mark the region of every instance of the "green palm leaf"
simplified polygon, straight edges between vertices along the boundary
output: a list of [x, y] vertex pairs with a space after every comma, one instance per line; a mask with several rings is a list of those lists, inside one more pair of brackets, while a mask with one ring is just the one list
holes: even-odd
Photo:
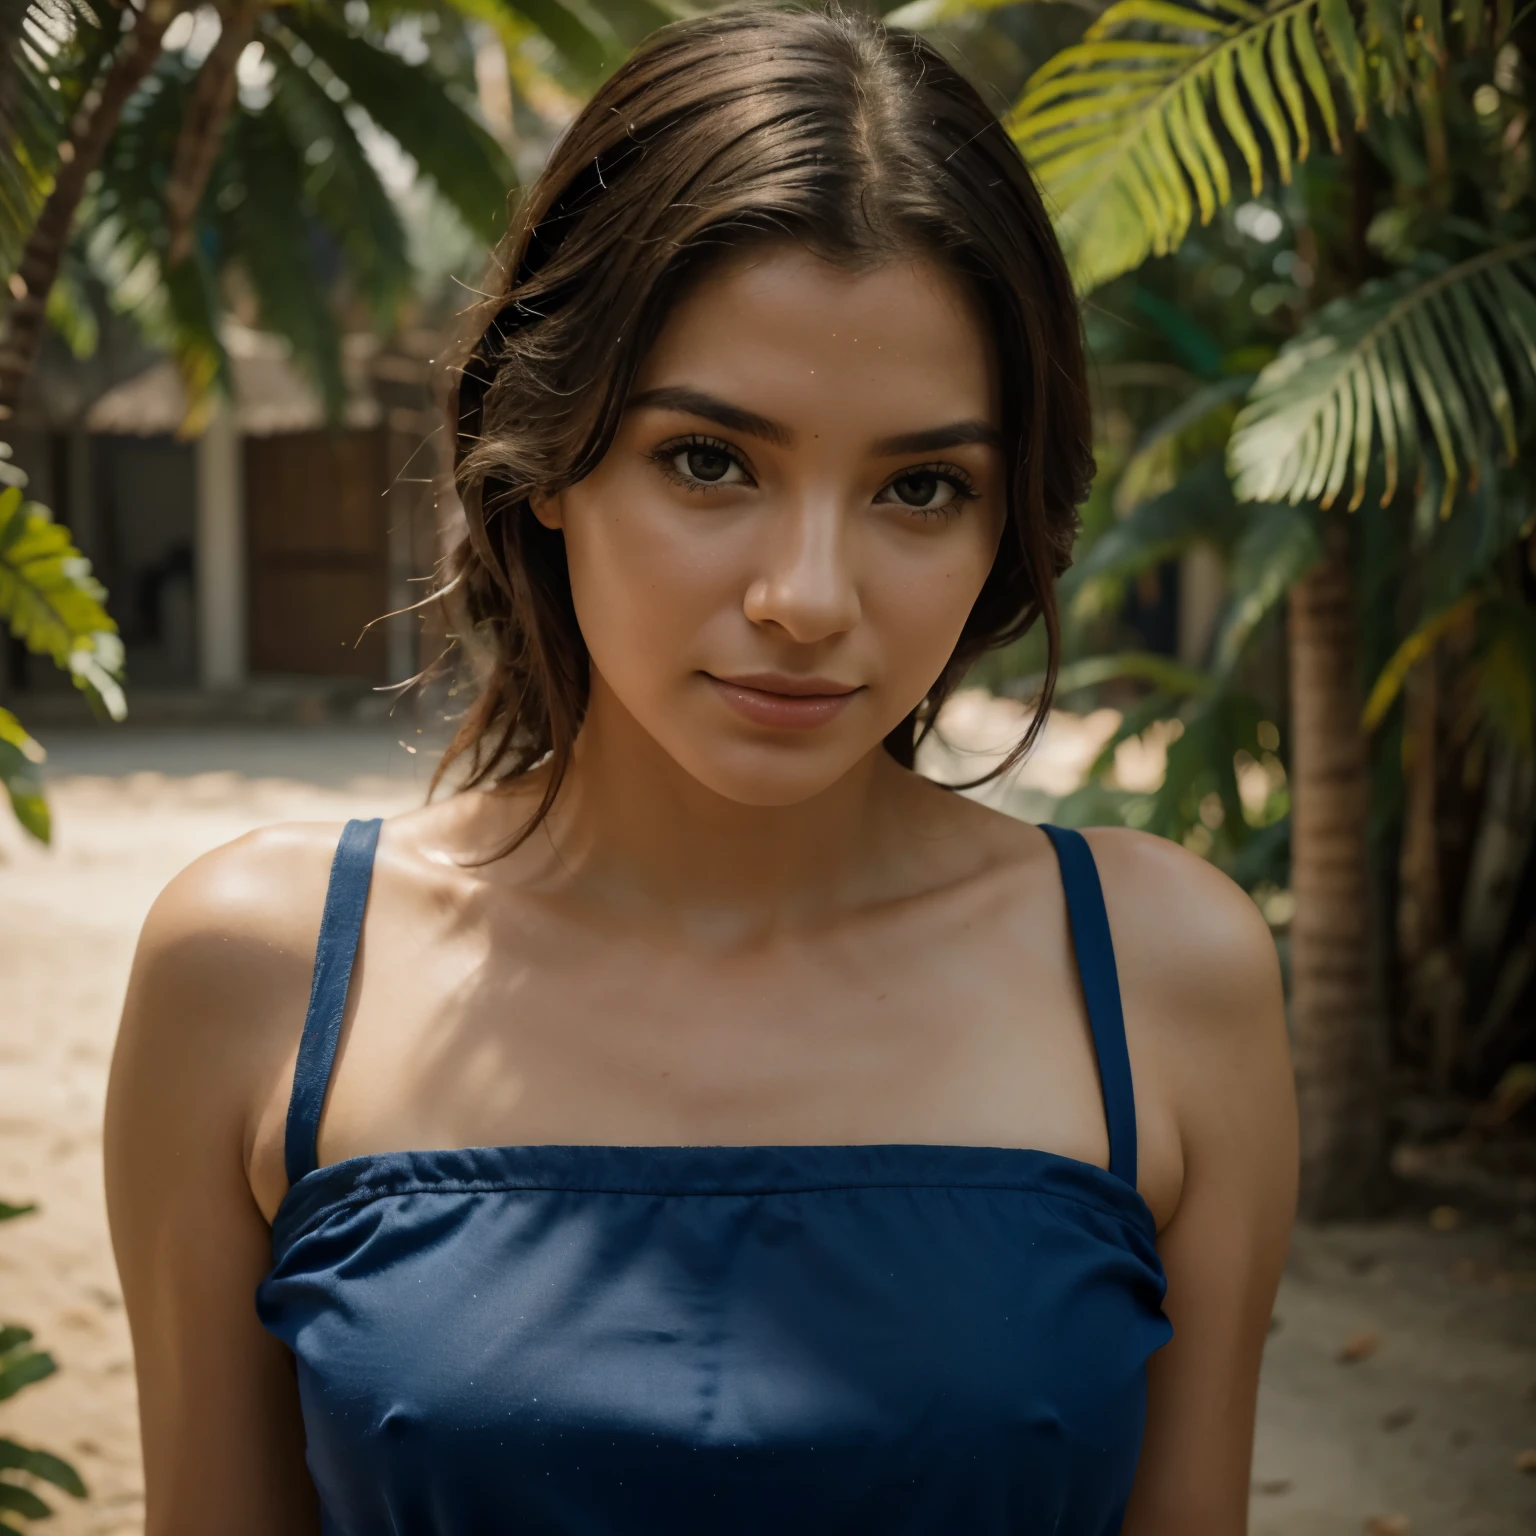
[[1143, 435], [1121, 471], [1114, 490], [1115, 510], [1124, 518], [1142, 503], [1173, 489], [1192, 467], [1205, 458], [1214, 456], [1226, 443], [1241, 400], [1253, 383], [1252, 374], [1233, 374], [1199, 387]]
[[51, 822], [42, 782], [41, 765], [45, 759], [44, 749], [28, 733], [14, 714], [0, 705], [0, 785], [7, 793], [14, 813], [20, 825], [40, 842], [49, 843], [51, 836]]
[[1479, 590], [1468, 594], [1424, 621], [1401, 642], [1373, 684], [1362, 713], [1362, 726], [1369, 731], [1378, 727], [1400, 694], [1412, 669], [1430, 655], [1445, 636], [1473, 619], [1487, 597], [1487, 592]]
[[1081, 287], [1091, 289], [1148, 258], [1177, 248], [1197, 216], [1205, 224], [1234, 194], [1226, 149], [1216, 129], [1239, 151], [1255, 195], [1262, 189], [1266, 151], [1284, 182], [1311, 150], [1310, 114], [1315, 111], [1332, 146], [1339, 147], [1337, 115], [1325, 54], [1346, 80], [1358, 80], [1360, 44], [1345, 0], [1286, 0], [1262, 10], [1244, 0], [1212, 0], [1208, 8], [1176, 0], [1120, 0], [1092, 25], [1080, 43], [1057, 54], [1032, 77], [1008, 123], [1059, 212], [1058, 229]]
[[1168, 745], [1164, 782], [1152, 796], [1146, 831], [1181, 841], [1188, 830], [1204, 821], [1204, 802], [1211, 793], [1218, 795], [1222, 809], [1220, 840], [1228, 852], [1244, 846], [1252, 832], [1246, 820], [1235, 770], [1235, 754], [1241, 749], [1256, 757], [1261, 750], [1256, 737], [1262, 717], [1261, 707], [1252, 696], [1232, 688], [1223, 688], [1200, 700], [1183, 717], [1184, 730]]
[[1058, 673], [1056, 692], [1059, 697], [1065, 697], [1077, 691], [1124, 679], [1144, 681], [1167, 693], [1182, 696], [1207, 694], [1216, 688], [1216, 680], [1204, 673], [1157, 653], [1139, 650], [1106, 655], [1090, 656], [1063, 666]]
[[508, 192], [517, 184], [514, 169], [502, 148], [441, 80], [397, 55], [345, 30], [314, 9], [301, 14], [285, 12], [282, 24], [272, 20], [263, 27], [268, 36], [291, 53], [294, 40], [301, 41], [378, 127], [395, 139], [474, 231], [490, 238], [499, 233], [506, 216]]
[[1175, 558], [1202, 541], [1224, 549], [1242, 528], [1243, 518], [1235, 510], [1229, 483], [1214, 454], [1166, 490], [1135, 505], [1127, 515], [1111, 524], [1064, 576], [1060, 591], [1074, 612], [1082, 618], [1111, 606], [1105, 596], [1117, 596], [1123, 581]]
[[1313, 520], [1307, 511], [1283, 504], [1258, 507], [1236, 544], [1228, 570], [1228, 598], [1212, 647], [1212, 668], [1219, 675], [1230, 678], [1234, 674], [1250, 640], [1263, 622], [1279, 607], [1289, 589], [1320, 558], [1321, 546]]
[[69, 1463], [50, 1453], [25, 1447], [8, 1439], [0, 1439], [0, 1471], [19, 1471], [57, 1487], [76, 1498], [87, 1498], [87, 1490], [79, 1475]]
[[48, 90], [33, 49], [31, 8], [8, 0], [0, 8], [0, 269], [12, 270], [47, 192], [47, 179], [64, 126], [54, 94]]
[[127, 712], [121, 686], [123, 651], [114, 622], [104, 607], [106, 592], [92, 574], [89, 561], [73, 545], [67, 530], [54, 522], [42, 506], [24, 501], [19, 486], [0, 492], [0, 619], [34, 653], [49, 656], [102, 711], [118, 720]]
[[393, 323], [397, 306], [409, 289], [412, 274], [404, 227], [391, 199], [357, 137], [357, 129], [345, 109], [319, 83], [309, 69], [276, 46], [267, 51], [275, 71], [270, 111], [307, 166], [305, 202], [342, 252], [349, 272], [380, 325], [387, 330]]
[[94, 79], [118, 32], [115, 10], [105, 11], [110, 28], [81, 0], [0, 0], [0, 271], [12, 271], [51, 185], [59, 148], [78, 100]]
[[339, 327], [328, 282], [320, 269], [322, 252], [308, 198], [309, 168], [300, 149], [274, 112], [240, 109], [232, 120], [222, 198], [215, 201], [218, 243], [239, 263], [255, 294], [261, 326], [283, 337], [317, 384], [330, 419], [340, 419], [345, 402]]
[[617, 64], [627, 51], [622, 40], [600, 6], [577, 0], [480, 0], [479, 4], [462, 4], [466, 12], [489, 20], [496, 9], [529, 23], [549, 40], [563, 60], [581, 76], [594, 81]]
[[1474, 479], [1496, 451], [1513, 460], [1521, 429], [1536, 412], [1536, 239], [1501, 246], [1455, 266], [1420, 265], [1333, 303], [1260, 374], [1251, 398], [1235, 422], [1227, 460], [1240, 500], [1333, 502], [1352, 484], [1349, 508], [1359, 506], [1379, 451], [1383, 506], [1418, 462], [1434, 472], [1440, 487], [1439, 512], [1447, 515], [1463, 482]]
[[57, 1366], [51, 1355], [30, 1348], [33, 1335], [29, 1329], [15, 1325], [0, 1328], [0, 1401], [7, 1399], [23, 1389], [55, 1373]]
[[228, 382], [228, 361], [217, 333], [216, 315], [221, 307], [213, 255], [204, 243], [195, 245], [190, 257], [166, 274], [161, 258], [166, 239], [162, 173], [170, 158], [193, 77], [179, 59], [168, 59], [155, 71], [155, 89], [141, 92], [128, 107], [101, 167], [99, 184], [82, 205], [77, 250], [114, 311], [133, 321], [147, 342], [173, 355], [193, 406], [186, 428], [195, 430], [216, 381]]

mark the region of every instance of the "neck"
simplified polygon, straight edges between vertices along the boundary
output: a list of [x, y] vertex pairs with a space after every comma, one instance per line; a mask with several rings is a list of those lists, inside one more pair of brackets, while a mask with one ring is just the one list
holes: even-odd
[[808, 800], [785, 806], [744, 805], [715, 793], [681, 768], [595, 678], [592, 701], [578, 740], [573, 764], [547, 826], [562, 876], [584, 897], [648, 925], [680, 927], [701, 943], [731, 946], [763, 938], [777, 930], [799, 927], [861, 904], [878, 886], [889, 818], [885, 809], [907, 776], [877, 748], [834, 784]]

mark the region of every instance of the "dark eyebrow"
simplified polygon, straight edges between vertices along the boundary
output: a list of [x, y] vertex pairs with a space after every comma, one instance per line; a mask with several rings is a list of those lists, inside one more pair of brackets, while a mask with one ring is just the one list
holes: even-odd
[[712, 421], [728, 429], [741, 432], [783, 446], [790, 446], [794, 435], [784, 426], [760, 415], [703, 392], [685, 387], [661, 387], [640, 392], [630, 397], [627, 408], [646, 407], [676, 411]]
[[[671, 410], [696, 416], [784, 447], [793, 444], [793, 434], [782, 424], [698, 390], [680, 386], [654, 388], [632, 395], [628, 403], [629, 408], [651, 408]], [[1002, 433], [984, 421], [972, 419], [886, 438], [873, 445], [876, 456], [887, 457], [939, 451], [968, 444], [1002, 447]]]
[[881, 457], [932, 452], [972, 444], [981, 444], [1000, 448], [1003, 444], [1002, 433], [982, 420], [964, 420], [947, 425], [899, 435], [884, 439], [875, 444], [874, 452]]

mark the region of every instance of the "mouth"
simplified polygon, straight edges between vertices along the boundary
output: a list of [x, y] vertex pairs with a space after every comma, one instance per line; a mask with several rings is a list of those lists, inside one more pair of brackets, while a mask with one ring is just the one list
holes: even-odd
[[816, 676], [798, 677], [785, 674], [756, 674], [723, 678], [706, 673], [702, 674], [727, 706], [749, 722], [772, 729], [806, 731], [825, 725], [838, 716], [862, 687]]

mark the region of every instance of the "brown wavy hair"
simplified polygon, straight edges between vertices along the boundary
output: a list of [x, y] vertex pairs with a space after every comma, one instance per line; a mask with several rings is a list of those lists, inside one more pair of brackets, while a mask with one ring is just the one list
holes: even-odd
[[1011, 139], [975, 89], [925, 40], [846, 12], [754, 6], [688, 20], [657, 31], [599, 90], [559, 142], [495, 256], [501, 289], [478, 312], [450, 405], [456, 484], [466, 524], [448, 567], [453, 628], [479, 659], [480, 690], [445, 754], [437, 779], [462, 758], [467, 786], [508, 784], [548, 761], [543, 799], [521, 835], [525, 838], [549, 812], [566, 774], [589, 697], [589, 658], [574, 612], [562, 536], [532, 516], [530, 496], [556, 493], [590, 473], [612, 443], [635, 373], [673, 305], [711, 262], [751, 241], [790, 238], [844, 269], [863, 270], [903, 255], [935, 259], [970, 285], [990, 321], [1000, 361], [1009, 517], [996, 558], [952, 655], [922, 702], [885, 740], [886, 751], [909, 768], [942, 703], [984, 651], [1009, 644], [1043, 621], [1050, 656], [1039, 710], [999, 774], [1027, 752], [1050, 707], [1060, 644], [1053, 583], [1068, 564], [1093, 466], [1081, 320], [1067, 269], [1031, 175]]

